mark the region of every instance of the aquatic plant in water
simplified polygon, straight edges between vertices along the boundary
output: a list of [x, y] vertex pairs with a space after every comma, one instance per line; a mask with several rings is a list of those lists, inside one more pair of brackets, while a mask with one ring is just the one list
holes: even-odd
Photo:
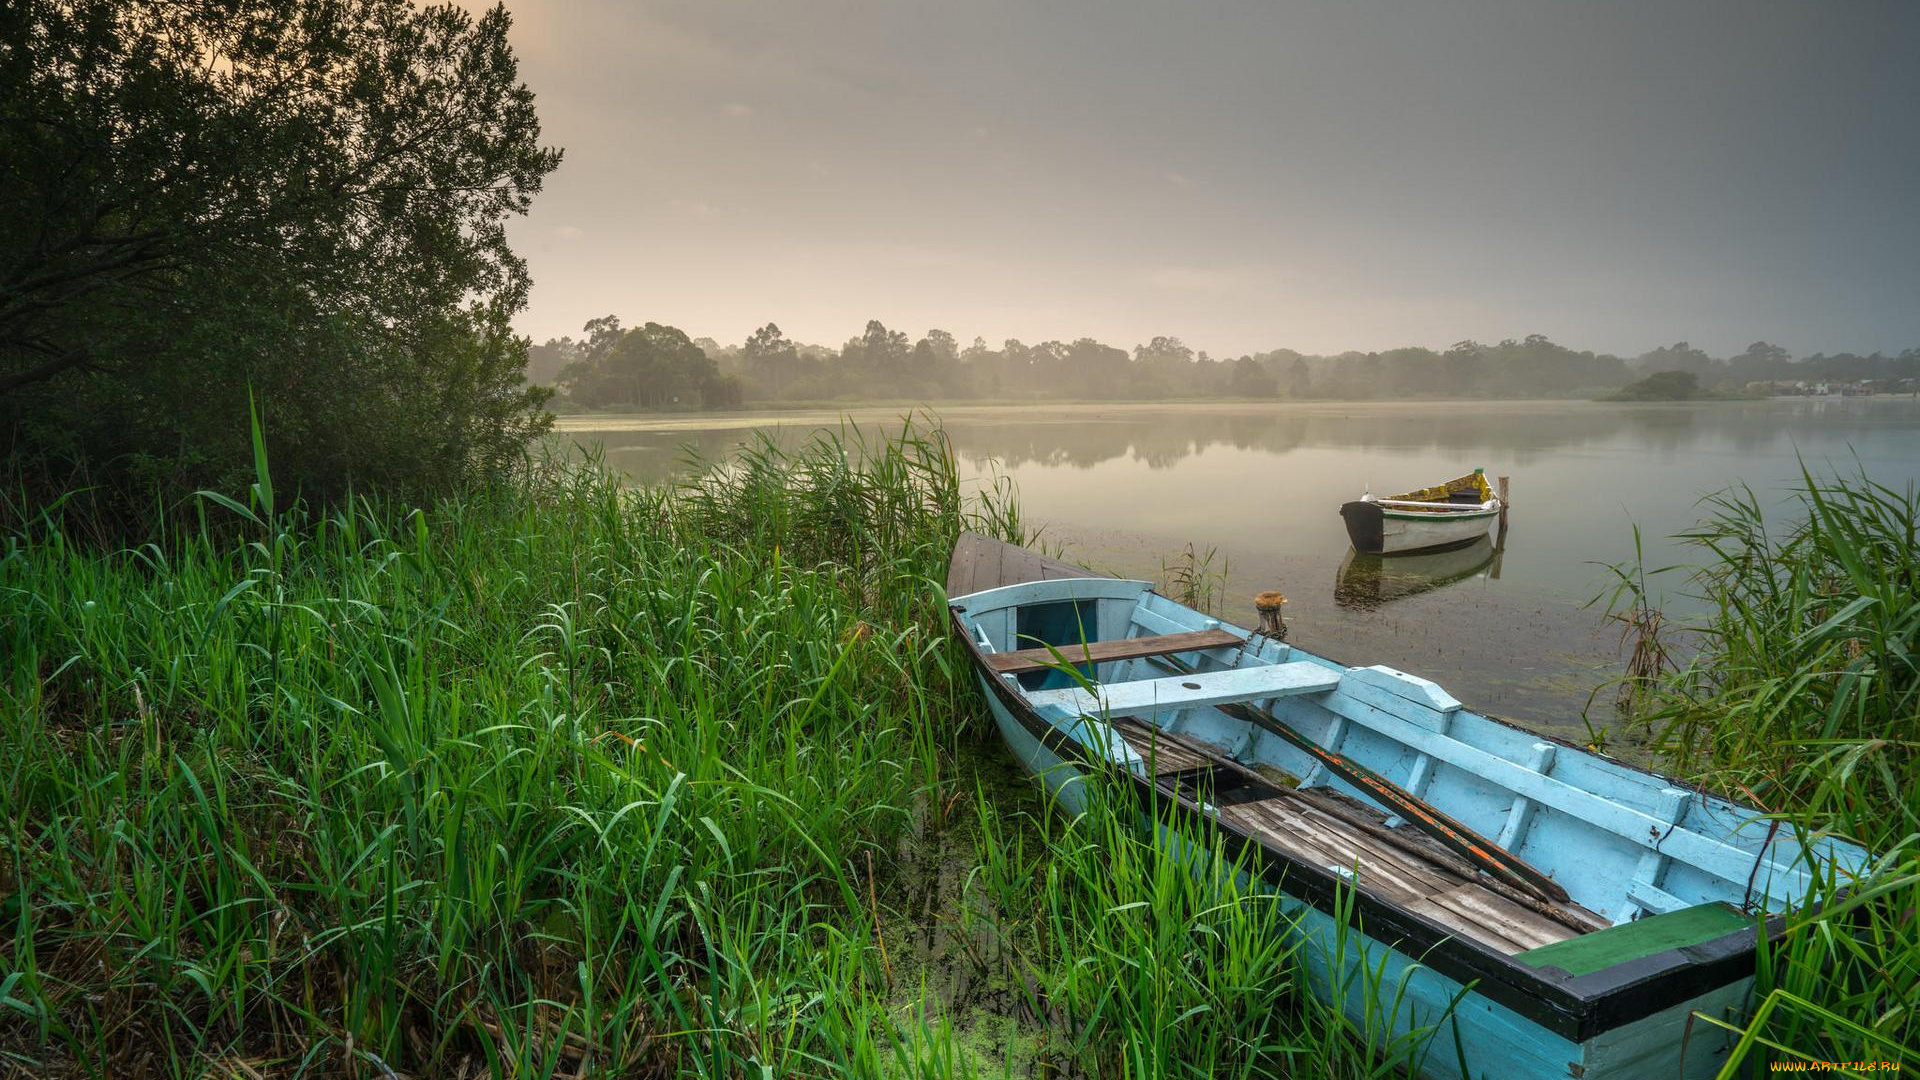
[[1813, 829], [1834, 829], [1883, 854], [1878, 874], [1848, 896], [1836, 882], [1821, 882], [1805, 900], [1783, 939], [1761, 951], [1757, 997], [1742, 1054], [1768, 1053], [1810, 1061], [1884, 1060], [1898, 1047], [1911, 1064], [1920, 1038], [1920, 725], [1920, 496], [1857, 475], [1820, 477], [1804, 469], [1791, 508], [1769, 510], [1751, 488], [1736, 487], [1707, 498], [1701, 521], [1678, 537], [1698, 558], [1694, 565], [1646, 571], [1636, 562], [1615, 569], [1622, 586], [1611, 598], [1616, 618], [1648, 610], [1648, 579], [1682, 574], [1706, 614], [1686, 631], [1699, 645], [1691, 659], [1669, 672], [1652, 672], [1635, 687], [1635, 720], [1649, 728], [1655, 749], [1687, 774]]

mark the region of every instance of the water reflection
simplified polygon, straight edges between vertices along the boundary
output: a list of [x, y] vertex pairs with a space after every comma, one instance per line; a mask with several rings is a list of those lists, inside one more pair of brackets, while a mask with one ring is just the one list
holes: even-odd
[[1282, 455], [1313, 446], [1370, 451], [1422, 450], [1471, 456], [1494, 444], [1514, 448], [1516, 465], [1528, 465], [1544, 456], [1596, 446], [1631, 445], [1647, 453], [1668, 454], [1704, 447], [1734, 454], [1776, 447], [1798, 426], [1813, 429], [1825, 440], [1867, 437], [1885, 427], [1887, 410], [1861, 398], [1856, 407], [1816, 402], [1717, 403], [1713, 406], [1627, 407], [1582, 403], [1451, 403], [1426, 407], [1399, 405], [1308, 406], [1256, 411], [1192, 408], [1072, 416], [1055, 423], [1034, 423], [1021, 418], [950, 418], [946, 426], [977, 466], [992, 458], [1010, 467], [1031, 464], [1088, 468], [1119, 458], [1138, 462], [1151, 469], [1166, 469], [1215, 447]]
[[1503, 550], [1485, 535], [1470, 545], [1448, 551], [1387, 557], [1350, 550], [1336, 574], [1334, 591], [1335, 603], [1347, 609], [1370, 610], [1395, 601], [1433, 591], [1467, 579], [1482, 576], [1498, 580]]
[[[1658, 405], [1555, 402], [993, 407], [953, 408], [939, 417], [967, 474], [1003, 474], [1017, 486], [1023, 520], [1079, 563], [1127, 577], [1158, 578], [1164, 561], [1187, 544], [1216, 549], [1229, 578], [1222, 585], [1222, 616], [1250, 626], [1254, 592], [1275, 588], [1295, 599], [1287, 614], [1296, 643], [1350, 663], [1381, 663], [1433, 676], [1463, 701], [1571, 737], [1585, 732], [1580, 713], [1616, 661], [1614, 636], [1585, 602], [1607, 588], [1605, 565], [1633, 557], [1637, 524], [1652, 567], [1685, 560], [1690, 553], [1662, 540], [1696, 521], [1700, 496], [1743, 481], [1767, 497], [1798, 477], [1802, 461], [1816, 470], [1865, 468], [1876, 480], [1902, 488], [1920, 478], [1920, 402], [1860, 398]], [[1478, 467], [1513, 478], [1511, 528], [1503, 552], [1484, 544], [1432, 557], [1402, 556], [1383, 564], [1354, 558], [1337, 508], [1363, 491], [1406, 490]], [[706, 417], [568, 418], [555, 439], [601, 446], [609, 464], [648, 484], [686, 475], [684, 450], [711, 461], [762, 435], [790, 448], [844, 421], [838, 412]], [[900, 409], [867, 409], [845, 420], [868, 437], [899, 429]], [[1688, 618], [1686, 602], [1669, 592], [1661, 600], [1670, 618]]]
[[[1553, 402], [1458, 402], [1423, 405], [1371, 403], [1256, 406], [1180, 406], [962, 407], [935, 414], [972, 469], [1033, 467], [1086, 469], [1121, 460], [1163, 471], [1217, 447], [1282, 456], [1307, 448], [1430, 452], [1456, 460], [1473, 460], [1491, 447], [1501, 449], [1516, 468], [1570, 452], [1625, 446], [1659, 457], [1702, 451], [1718, 456], [1777, 451], [1803, 437], [1822, 444], [1859, 442], [1885, 436], [1889, 425], [1912, 427], [1920, 406], [1909, 399], [1800, 399], [1670, 406]], [[899, 427], [899, 410], [856, 409], [846, 413], [800, 413], [667, 419], [564, 417], [558, 434], [561, 441], [599, 443], [612, 463], [646, 483], [684, 474], [686, 450], [708, 459], [722, 457], [761, 432], [788, 446], [847, 420], [869, 434]]]

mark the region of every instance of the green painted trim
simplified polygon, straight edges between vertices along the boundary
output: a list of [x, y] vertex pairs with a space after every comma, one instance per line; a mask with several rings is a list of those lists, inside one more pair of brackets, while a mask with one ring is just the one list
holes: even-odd
[[1755, 925], [1755, 921], [1723, 903], [1710, 903], [1644, 918], [1522, 952], [1515, 959], [1537, 967], [1554, 966], [1576, 976], [1590, 974], [1629, 961], [1678, 948], [1700, 944]]

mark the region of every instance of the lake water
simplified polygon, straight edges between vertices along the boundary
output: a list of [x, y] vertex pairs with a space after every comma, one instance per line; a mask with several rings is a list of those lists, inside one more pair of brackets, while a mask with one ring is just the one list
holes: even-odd
[[[1586, 602], [1608, 586], [1604, 565], [1632, 557], [1636, 522], [1646, 540], [1649, 567], [1683, 559], [1685, 551], [1663, 539], [1697, 519], [1699, 497], [1741, 481], [1776, 499], [1801, 467], [1865, 472], [1900, 488], [1920, 480], [1920, 401], [1880, 397], [1652, 405], [1551, 402], [1002, 407], [957, 407], [938, 411], [966, 470], [976, 477], [998, 472], [1015, 481], [1025, 519], [1075, 560], [1116, 574], [1153, 579], [1189, 542], [1227, 572], [1220, 607], [1232, 621], [1250, 625], [1252, 593], [1271, 588], [1285, 592], [1293, 642], [1349, 663], [1385, 663], [1433, 678], [1474, 707], [1576, 739], [1594, 725], [1613, 723], [1610, 691], [1588, 699], [1618, 668], [1617, 635]], [[1353, 557], [1336, 508], [1365, 489], [1384, 494], [1424, 486], [1476, 468], [1512, 477], [1510, 527], [1500, 552], [1490, 544], [1450, 555], [1374, 560]], [[601, 445], [610, 464], [649, 484], [683, 474], [686, 450], [717, 458], [761, 430], [794, 442], [843, 414], [787, 412], [731, 415], [561, 418], [558, 438]], [[845, 415], [863, 426], [897, 423], [900, 409], [857, 409]], [[1685, 614], [1685, 601], [1669, 596], [1668, 610]]]

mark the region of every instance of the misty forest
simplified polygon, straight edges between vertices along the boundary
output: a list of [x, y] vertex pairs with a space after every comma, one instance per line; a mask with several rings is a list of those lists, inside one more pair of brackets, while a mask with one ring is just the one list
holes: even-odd
[[931, 330], [917, 340], [876, 320], [837, 349], [793, 342], [770, 322], [733, 347], [654, 323], [626, 328], [612, 315], [588, 322], [581, 337], [560, 337], [530, 348], [528, 379], [557, 390], [557, 406], [593, 410], [733, 408], [751, 402], [985, 400], [1345, 399], [1551, 398], [1607, 395], [1658, 373], [1677, 373], [1687, 379], [1655, 381], [1639, 393], [1654, 399], [1682, 399], [1710, 394], [1795, 393], [1811, 382], [1856, 384], [1886, 392], [1907, 392], [1920, 382], [1920, 348], [1886, 355], [1816, 354], [1800, 358], [1761, 340], [1735, 356], [1716, 358], [1682, 341], [1629, 358], [1568, 348], [1537, 334], [1488, 346], [1469, 339], [1442, 350], [1413, 346], [1379, 352], [1308, 356], [1285, 348], [1227, 359], [1191, 349], [1178, 337], [1157, 337], [1128, 351], [1088, 338], [1027, 344], [1008, 339], [997, 350], [978, 337], [964, 348], [948, 331]]

